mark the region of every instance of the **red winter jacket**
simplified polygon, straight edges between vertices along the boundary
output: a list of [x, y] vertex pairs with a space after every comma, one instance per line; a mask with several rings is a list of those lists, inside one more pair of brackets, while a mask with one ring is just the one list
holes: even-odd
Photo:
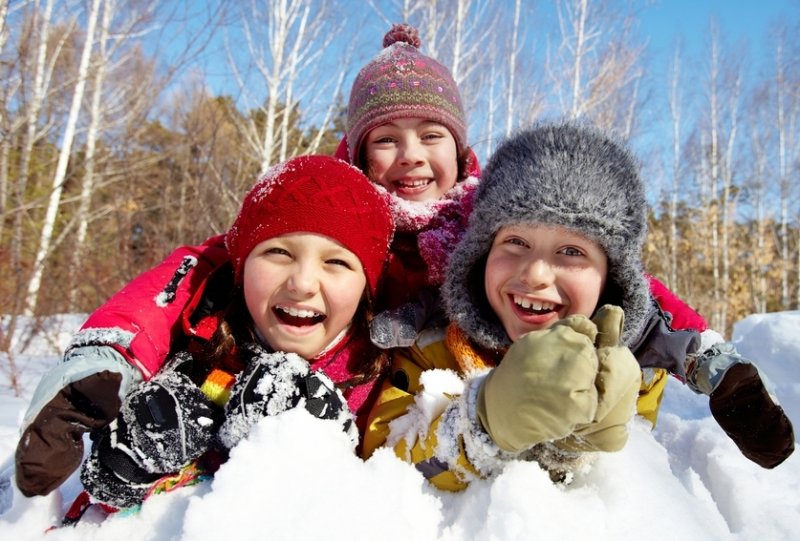
[[655, 277], [647, 275], [646, 277], [649, 282], [651, 294], [663, 311], [672, 315], [671, 327], [676, 330], [693, 330], [698, 332], [702, 332], [708, 329], [708, 325], [704, 318], [696, 311], [679, 298]]

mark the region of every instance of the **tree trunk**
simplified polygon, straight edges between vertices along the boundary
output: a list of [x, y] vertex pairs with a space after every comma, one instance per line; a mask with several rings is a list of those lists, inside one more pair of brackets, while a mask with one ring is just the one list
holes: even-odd
[[76, 310], [77, 295], [78, 291], [77, 284], [82, 262], [88, 228], [92, 197], [94, 193], [95, 179], [95, 153], [99, 127], [102, 119], [101, 103], [108, 60], [107, 55], [107, 42], [112, 12], [111, 2], [107, 2], [103, 7], [103, 14], [98, 41], [99, 52], [94, 72], [92, 99], [90, 107], [90, 121], [87, 133], [84, 174], [77, 214], [78, 226], [71, 260], [69, 297], [71, 306], [69, 310]]
[[101, 0], [92, 0], [90, 13], [87, 18], [87, 28], [84, 46], [81, 56], [77, 80], [54, 177], [45, 217], [42, 227], [40, 239], [33, 266], [33, 272], [27, 289], [26, 306], [26, 312], [32, 316], [35, 312], [39, 289], [44, 271], [44, 265], [50, 250], [52, 238], [55, 228], [56, 217], [59, 206], [65, 178], [83, 97], [94, 40], [94, 35]]

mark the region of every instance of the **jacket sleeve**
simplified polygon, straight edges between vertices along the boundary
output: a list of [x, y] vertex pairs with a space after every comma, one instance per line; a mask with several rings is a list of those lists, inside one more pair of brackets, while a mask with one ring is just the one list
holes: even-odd
[[688, 305], [670, 290], [663, 283], [653, 276], [646, 275], [650, 288], [651, 294], [662, 310], [671, 315], [670, 325], [672, 329], [681, 330], [693, 330], [701, 333], [708, 329], [708, 324], [704, 318], [695, 310]]
[[217, 268], [228, 260], [223, 234], [210, 238], [199, 246], [186, 246], [176, 249], [159, 265], [137, 277], [90, 315], [72, 341], [67, 351], [74, 347], [99, 346], [111, 346], [129, 363], [139, 370], [145, 380], [151, 378], [165, 362], [172, 342], [181, 332], [181, 316], [187, 304], [206, 278]]
[[696, 353], [702, 347], [703, 335], [710, 332], [701, 333], [695, 330], [676, 330], [670, 326], [670, 317], [654, 300], [646, 317], [646, 321], [639, 337], [629, 346], [640, 366], [643, 376], [637, 406], [638, 414], [647, 419], [655, 426], [668, 374], [676, 377], [681, 381], [685, 380], [685, 364], [688, 356]]
[[186, 246], [176, 249], [158, 266], [140, 275], [91, 314], [70, 342], [60, 363], [42, 377], [34, 392], [22, 423], [22, 431], [27, 429], [44, 407], [63, 389], [94, 374], [106, 371], [119, 376], [119, 389], [113, 393], [122, 399], [135, 384], [151, 378], [165, 362], [170, 350], [171, 343], [181, 331], [181, 316], [187, 304], [201, 286], [205, 278], [228, 260], [223, 235], [212, 237], [200, 246]]
[[678, 297], [657, 279], [651, 276], [646, 276], [649, 282], [651, 293], [654, 303], [641, 336], [631, 348], [643, 369], [643, 381], [638, 404], [638, 412], [655, 426], [667, 375], [672, 375], [684, 383], [687, 377], [686, 370], [688, 359], [697, 353], [707, 351], [716, 344], [724, 342], [724, 338], [717, 332], [710, 328], [702, 316]]

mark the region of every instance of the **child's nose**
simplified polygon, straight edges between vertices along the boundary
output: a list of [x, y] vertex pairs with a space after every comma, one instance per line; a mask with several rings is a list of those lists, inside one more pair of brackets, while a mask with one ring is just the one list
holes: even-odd
[[549, 285], [554, 281], [555, 276], [555, 272], [553, 268], [546, 260], [540, 258], [531, 260], [523, 267], [521, 281], [529, 287], [534, 288]]
[[423, 160], [422, 144], [416, 140], [411, 139], [406, 141], [401, 145], [400, 152], [400, 162], [404, 164], [421, 163]]
[[298, 264], [293, 273], [289, 276], [288, 285], [290, 291], [302, 295], [314, 295], [319, 289], [319, 276], [315, 269], [310, 265]]

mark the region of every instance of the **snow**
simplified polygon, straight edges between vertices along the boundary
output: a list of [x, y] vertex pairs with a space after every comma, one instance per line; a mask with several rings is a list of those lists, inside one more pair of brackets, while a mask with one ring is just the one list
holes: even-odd
[[[102, 513], [90, 511], [77, 526], [44, 532], [58, 520], [81, 488], [75, 475], [58, 492], [46, 497], [24, 498], [14, 487], [11, 505], [0, 519], [0, 539], [136, 540], [303, 539], [392, 540], [548, 539], [749, 540], [795, 540], [800, 526], [800, 459], [797, 452], [775, 470], [765, 470], [746, 460], [709, 415], [706, 398], [694, 394], [674, 380], [668, 385], [657, 428], [652, 432], [644, 420], [635, 420], [628, 445], [621, 452], [601, 455], [567, 487], [553, 485], [546, 474], [534, 463], [513, 463], [496, 480], [475, 482], [462, 494], [445, 493], [429, 487], [418, 472], [384, 449], [364, 463], [352, 454], [350, 441], [336, 424], [318, 420], [300, 409], [261, 421], [239, 445], [213, 481], [150, 498], [137, 515], [102, 518]], [[791, 419], [800, 420], [800, 311], [753, 315], [736, 324], [733, 338], [741, 352], [752, 358], [772, 382]], [[22, 370], [23, 398], [15, 397], [6, 383], [0, 387], [0, 460], [12, 457], [22, 415], [39, 376], [57, 361], [58, 353], [81, 322], [81, 316], [65, 316], [44, 322], [52, 332], [25, 345], [19, 342], [14, 357]]]

